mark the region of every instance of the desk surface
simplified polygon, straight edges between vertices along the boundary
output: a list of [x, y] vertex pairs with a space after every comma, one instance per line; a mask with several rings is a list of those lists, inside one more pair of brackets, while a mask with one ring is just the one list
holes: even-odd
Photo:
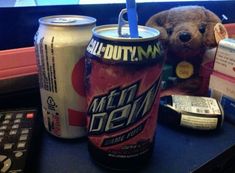
[[[211, 133], [200, 133], [193, 131], [178, 129], [174, 129], [158, 124], [156, 133], [154, 153], [148, 165], [146, 165], [143, 169], [138, 172], [143, 173], [186, 173], [191, 172], [229, 147], [235, 143], [235, 126], [225, 122], [223, 127], [219, 131]], [[39, 173], [100, 173], [105, 171], [93, 163], [89, 155], [87, 148], [87, 139], [71, 140], [73, 141], [63, 140], [53, 137], [44, 130], [43, 135], [41, 149], [41, 156], [39, 162]]]
[[[209, 132], [201, 133], [197, 131], [192, 131], [184, 129], [175, 129], [159, 124], [158, 123], [155, 139], [155, 146], [153, 155], [148, 165], [138, 172], [141, 173], [187, 173], [198, 168], [200, 166], [222, 152], [235, 143], [235, 126], [225, 121], [223, 126], [219, 131], [208, 133]], [[89, 155], [87, 148], [87, 139], [69, 140], [63, 140], [52, 136], [43, 128], [42, 138], [39, 151], [38, 173], [103, 173], [105, 171], [93, 163]], [[18, 95], [16, 94], [12, 95], [1, 96], [0, 103], [0, 107], [6, 108], [6, 106], [13, 107], [19, 106], [30, 107], [37, 105], [39, 106], [40, 101], [39, 92], [31, 91], [33, 92], [22, 92]]]

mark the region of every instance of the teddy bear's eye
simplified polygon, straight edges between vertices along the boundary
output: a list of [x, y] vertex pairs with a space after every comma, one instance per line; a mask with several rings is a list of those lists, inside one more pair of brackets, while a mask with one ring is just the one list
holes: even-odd
[[206, 27], [206, 25], [205, 24], [201, 24], [199, 28], [199, 30], [202, 34], [205, 33]]
[[166, 30], [169, 36], [170, 35], [173, 33], [173, 29], [171, 28], [166, 28]]

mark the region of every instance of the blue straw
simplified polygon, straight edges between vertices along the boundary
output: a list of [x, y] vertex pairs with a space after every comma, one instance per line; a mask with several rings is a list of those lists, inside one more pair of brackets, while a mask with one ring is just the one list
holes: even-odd
[[136, 5], [135, 0], [126, 0], [126, 5], [128, 17], [129, 26], [130, 30], [130, 34], [131, 38], [136, 38], [140, 37], [138, 35], [138, 29], [137, 18]]

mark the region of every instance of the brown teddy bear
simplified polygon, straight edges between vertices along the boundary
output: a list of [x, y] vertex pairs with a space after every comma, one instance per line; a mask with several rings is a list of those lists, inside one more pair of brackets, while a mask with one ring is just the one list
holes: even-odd
[[[188, 90], [197, 90], [200, 84], [200, 81], [194, 80], [198, 75], [201, 64], [203, 60], [203, 55], [208, 48], [214, 47], [217, 45], [214, 34], [214, 26], [222, 21], [214, 13], [207, 9], [203, 7], [199, 6], [180, 6], [182, 7], [177, 7], [164, 11], [158, 13], [149, 18], [146, 25], [157, 29], [160, 31], [160, 38], [166, 47], [167, 49], [167, 57], [166, 64], [171, 66], [174, 70], [173, 75], [180, 81], [184, 82], [180, 85], [184, 88], [191, 88]], [[186, 82], [187, 80], [191, 80], [190, 82]]]

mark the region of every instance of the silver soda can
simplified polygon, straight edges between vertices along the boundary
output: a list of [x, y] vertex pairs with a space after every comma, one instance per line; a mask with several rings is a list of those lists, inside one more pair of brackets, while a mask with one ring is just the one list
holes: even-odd
[[85, 114], [86, 110], [86, 103], [84, 87], [84, 58], [83, 58], [86, 46], [92, 35], [91, 29], [96, 25], [96, 19], [91, 17], [72, 15], [60, 15], [56, 16], [51, 16], [40, 18], [39, 21], [40, 25], [34, 39], [35, 49], [37, 59], [39, 78], [41, 99], [43, 116], [46, 129], [55, 136], [63, 138], [75, 138], [85, 136], [86, 132], [85, 124], [86, 120]]

